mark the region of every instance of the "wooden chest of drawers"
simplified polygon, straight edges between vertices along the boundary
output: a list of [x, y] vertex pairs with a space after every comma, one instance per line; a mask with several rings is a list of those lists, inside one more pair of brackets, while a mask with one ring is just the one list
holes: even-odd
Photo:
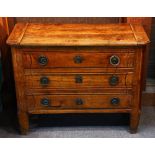
[[141, 79], [143, 55], [146, 45], [149, 41], [147, 36], [143, 29], [140, 25], [120, 24], [102, 25], [104, 24], [94, 24], [90, 25], [86, 24], [26, 24], [19, 23], [15, 27], [7, 41], [8, 44], [11, 45], [12, 51], [13, 64], [17, 98], [18, 104], [18, 114], [21, 131], [22, 134], [26, 134], [29, 127], [29, 114], [80, 113], [130, 113], [130, 132], [136, 132], [138, 125], [140, 114], [141, 86]]

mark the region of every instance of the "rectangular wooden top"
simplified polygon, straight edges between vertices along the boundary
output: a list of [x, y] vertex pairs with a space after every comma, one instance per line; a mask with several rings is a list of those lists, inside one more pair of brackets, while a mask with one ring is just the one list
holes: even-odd
[[17, 24], [16, 24], [12, 32], [7, 41], [7, 44], [14, 46], [131, 46], [144, 45], [150, 42], [142, 26], [141, 25], [121, 24], [41, 24], [23, 23], [19, 23]]

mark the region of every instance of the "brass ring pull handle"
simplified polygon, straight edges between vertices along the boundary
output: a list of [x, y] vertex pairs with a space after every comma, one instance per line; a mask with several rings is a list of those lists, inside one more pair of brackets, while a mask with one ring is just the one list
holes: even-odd
[[41, 77], [40, 80], [40, 84], [44, 86], [49, 84], [49, 80], [48, 77]]
[[118, 105], [120, 103], [120, 99], [116, 97], [115, 97], [113, 98], [112, 98], [110, 102], [111, 102], [112, 105]]
[[83, 105], [84, 103], [82, 99], [81, 98], [77, 98], [75, 101], [76, 104], [79, 105]]
[[83, 62], [83, 58], [80, 56], [75, 56], [73, 59], [76, 64], [79, 64]]
[[40, 103], [44, 106], [50, 106], [50, 99], [46, 98], [42, 98], [40, 101]]
[[120, 61], [120, 58], [118, 56], [114, 55], [110, 57], [110, 64], [114, 66], [119, 65]]
[[111, 86], [115, 86], [118, 85], [119, 81], [119, 77], [115, 76], [111, 76], [109, 79], [109, 83]]
[[38, 61], [39, 64], [43, 66], [47, 65], [48, 62], [48, 58], [45, 56], [39, 56]]
[[75, 83], [82, 83], [83, 81], [83, 77], [80, 75], [76, 75], [75, 79]]

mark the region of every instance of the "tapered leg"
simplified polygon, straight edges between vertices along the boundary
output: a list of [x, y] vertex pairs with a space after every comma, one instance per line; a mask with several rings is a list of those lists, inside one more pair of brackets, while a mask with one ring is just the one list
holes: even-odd
[[138, 128], [140, 117], [140, 112], [134, 112], [130, 114], [130, 133], [134, 134], [135, 133], [136, 133]]
[[19, 121], [20, 129], [21, 134], [26, 135], [29, 129], [29, 118], [28, 113], [20, 111], [18, 113], [18, 117]]

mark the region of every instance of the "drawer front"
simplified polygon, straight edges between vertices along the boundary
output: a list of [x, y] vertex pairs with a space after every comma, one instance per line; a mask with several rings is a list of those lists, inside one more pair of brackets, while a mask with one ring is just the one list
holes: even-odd
[[118, 67], [127, 68], [132, 68], [134, 67], [135, 57], [135, 53], [131, 52], [126, 53], [124, 52], [106, 52], [108, 53], [100, 52], [62, 52], [58, 51], [56, 52], [50, 51], [52, 52], [23, 52], [23, 60], [24, 68], [27, 69], [33, 69], [50, 68], [54, 68], [77, 67], [101, 67], [114, 68]]
[[131, 87], [132, 87], [133, 79], [133, 73], [115, 74], [106, 74], [100, 73], [102, 74], [61, 74], [39, 75], [26, 75], [26, 87], [29, 89], [39, 89], [37, 88], [44, 89], [57, 88], [62, 89], [60, 88], [65, 89], [73, 88], [75, 89], [87, 87], [99, 88], [121, 88], [126, 87], [124, 88]]
[[99, 108], [130, 108], [132, 100], [132, 96], [130, 95], [122, 95], [115, 94], [111, 95], [33, 95], [27, 96], [27, 102], [29, 110], [36, 110], [58, 109], [80, 109]]

